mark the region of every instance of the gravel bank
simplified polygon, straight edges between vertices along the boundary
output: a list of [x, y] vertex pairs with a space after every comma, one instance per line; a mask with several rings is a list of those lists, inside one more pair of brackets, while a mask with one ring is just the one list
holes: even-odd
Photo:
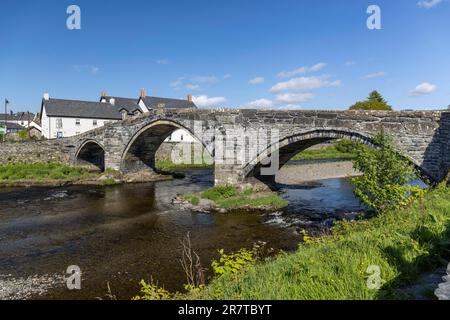
[[47, 293], [50, 289], [63, 286], [64, 281], [64, 277], [61, 275], [35, 275], [24, 278], [14, 278], [10, 275], [0, 275], [0, 300], [27, 300], [36, 298]]
[[358, 176], [362, 174], [354, 169], [352, 161], [335, 161], [333, 162], [322, 162], [302, 164], [296, 165], [289, 163], [280, 170], [276, 178], [277, 183], [286, 184], [296, 184], [320, 180]]

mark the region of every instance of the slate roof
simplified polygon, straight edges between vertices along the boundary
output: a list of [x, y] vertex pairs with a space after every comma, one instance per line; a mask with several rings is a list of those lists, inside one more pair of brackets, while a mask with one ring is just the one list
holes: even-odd
[[116, 120], [121, 120], [122, 116], [118, 111], [117, 106], [113, 106], [109, 103], [81, 101], [74, 100], [54, 99], [50, 99], [48, 100], [43, 100], [43, 107], [45, 106], [47, 116], [56, 117], [86, 118]]
[[[7, 129], [9, 130], [14, 129], [19, 130], [23, 130], [24, 128], [24, 127], [14, 122], [7, 122]], [[5, 123], [0, 121], [0, 125], [5, 125], [3, 124]]]
[[147, 96], [142, 98], [147, 108], [152, 109], [157, 109], [159, 105], [164, 104], [166, 109], [186, 109], [188, 108], [197, 109], [197, 107], [194, 103], [187, 100], [164, 98]]
[[102, 97], [100, 101], [104, 101], [109, 102], [111, 98], [115, 98], [115, 102], [114, 107], [116, 107], [118, 112], [123, 109], [127, 110], [129, 113], [133, 113], [136, 110], [142, 111], [138, 104], [138, 100], [137, 99], [125, 98], [121, 97], [105, 96], [107, 97]]
[[[17, 112], [17, 113], [10, 115], [12, 114], [7, 114], [7, 117], [8, 121], [28, 121], [28, 118], [31, 122], [35, 117], [36, 116], [32, 113], [22, 112]], [[5, 114], [3, 113], [1, 114], [0, 115], [0, 120], [4, 120], [5, 118]]]

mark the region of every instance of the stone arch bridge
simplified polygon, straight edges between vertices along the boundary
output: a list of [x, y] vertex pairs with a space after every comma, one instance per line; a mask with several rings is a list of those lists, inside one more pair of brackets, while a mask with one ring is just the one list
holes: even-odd
[[[399, 152], [417, 166], [424, 176], [435, 182], [443, 181], [447, 177], [450, 167], [450, 112], [427, 111], [401, 112], [367, 111], [306, 111], [302, 110], [288, 111], [260, 110], [167, 110], [156, 112], [152, 112], [116, 123], [110, 123], [103, 127], [78, 136], [49, 142], [57, 144], [60, 151], [66, 154], [72, 164], [78, 165], [90, 163], [102, 169], [108, 168], [127, 172], [155, 169], [155, 154], [158, 148], [173, 131], [180, 128], [185, 129], [201, 142], [214, 159], [216, 184], [237, 184], [252, 176], [260, 177], [267, 157], [277, 153], [279, 157], [278, 169], [297, 153], [314, 145], [335, 139], [348, 138], [372, 145], [372, 138], [382, 129], [393, 137], [395, 145]], [[276, 139], [269, 139], [266, 145], [261, 148], [259, 142], [254, 138], [246, 136], [246, 146], [243, 151], [236, 142], [242, 138], [243, 133], [250, 132], [277, 132]], [[235, 159], [237, 153], [244, 155], [242, 162]], [[227, 143], [222, 140], [224, 135], [228, 138]]]

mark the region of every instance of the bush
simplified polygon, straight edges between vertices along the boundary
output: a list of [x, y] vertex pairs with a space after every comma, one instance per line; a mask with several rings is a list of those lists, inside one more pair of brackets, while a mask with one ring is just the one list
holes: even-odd
[[220, 256], [218, 261], [214, 260], [211, 265], [216, 276], [235, 275], [245, 268], [250, 266], [255, 263], [254, 252], [246, 249], [242, 249], [235, 253], [230, 254], [226, 254], [223, 249], [218, 251]]
[[361, 101], [356, 103], [350, 107], [350, 110], [375, 110], [386, 111], [390, 111], [393, 109], [390, 106], [381, 102], [367, 100], [369, 101]]
[[365, 204], [372, 208], [379, 213], [385, 211], [399, 208], [407, 204], [412, 200], [420, 196], [423, 192], [420, 188], [411, 186], [406, 183], [417, 177], [414, 166], [407, 160], [397, 153], [392, 144], [391, 138], [381, 132], [374, 139], [377, 149], [362, 145], [357, 149], [356, 156], [354, 160], [354, 167], [363, 173], [363, 176], [352, 179], [355, 186], [355, 195]]
[[361, 144], [357, 142], [346, 139], [343, 139], [339, 141], [335, 144], [336, 151], [337, 150], [342, 153], [351, 154], [355, 154], [357, 150]]

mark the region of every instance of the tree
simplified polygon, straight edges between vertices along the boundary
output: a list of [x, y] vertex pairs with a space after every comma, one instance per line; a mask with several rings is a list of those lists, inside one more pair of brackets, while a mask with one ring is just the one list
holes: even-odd
[[374, 90], [370, 94], [368, 98], [364, 101], [357, 102], [349, 108], [351, 109], [349, 110], [381, 110], [388, 111], [392, 110], [392, 107], [388, 105], [388, 103], [378, 91]]
[[376, 101], [382, 103], [387, 104], [387, 102], [383, 97], [378, 91], [375, 90], [371, 92], [368, 98], [369, 101]]
[[357, 148], [356, 157], [354, 160], [354, 167], [365, 175], [352, 179], [355, 186], [355, 195], [365, 204], [372, 208], [379, 213], [398, 208], [407, 204], [414, 199], [421, 195], [423, 191], [418, 187], [413, 187], [407, 183], [413, 179], [417, 178], [416, 170], [410, 162], [397, 153], [393, 146], [391, 138], [382, 132], [374, 138], [374, 142], [377, 148], [361, 145]]

